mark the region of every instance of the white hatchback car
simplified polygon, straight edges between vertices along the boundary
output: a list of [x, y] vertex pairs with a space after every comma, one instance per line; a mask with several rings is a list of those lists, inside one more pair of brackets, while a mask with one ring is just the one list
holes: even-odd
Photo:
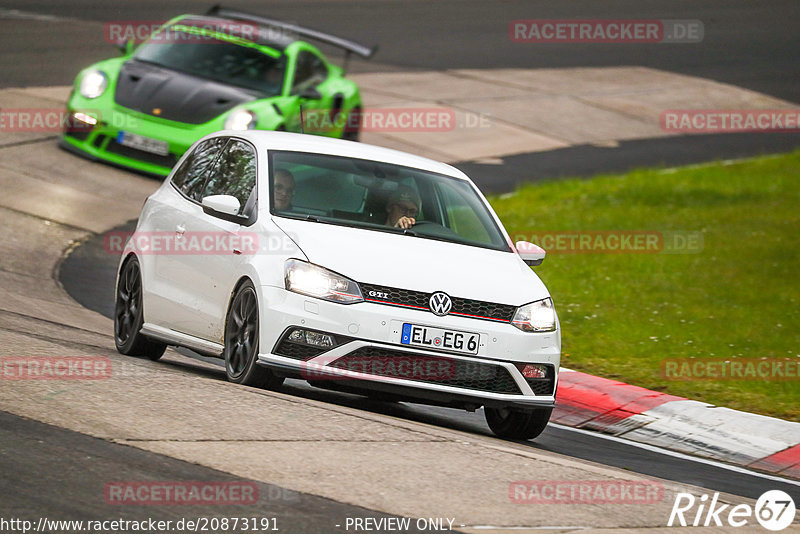
[[560, 329], [553, 303], [545, 286], [529, 266], [541, 263], [545, 251], [524, 241], [514, 245], [488, 202], [465, 174], [448, 165], [385, 148], [315, 136], [265, 131], [222, 131], [199, 140], [184, 156], [160, 188], [146, 200], [135, 231], [126, 246], [118, 269], [115, 315], [115, 342], [120, 353], [160, 358], [167, 345], [183, 346], [202, 354], [224, 358], [229, 381], [274, 389], [287, 377], [304, 378], [314, 385], [390, 399], [475, 410], [483, 405], [489, 426], [500, 437], [532, 439], [544, 430], [554, 405], [560, 358]]

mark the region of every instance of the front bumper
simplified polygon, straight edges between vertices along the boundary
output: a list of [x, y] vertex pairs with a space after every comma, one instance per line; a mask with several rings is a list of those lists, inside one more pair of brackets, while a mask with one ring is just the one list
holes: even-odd
[[[533, 407], [550, 407], [554, 405], [560, 359], [560, 332], [538, 333], [522, 332], [510, 324], [453, 316], [438, 317], [427, 311], [406, 309], [365, 302], [349, 305], [343, 305], [303, 296], [270, 286], [262, 286], [262, 313], [259, 363], [287, 375], [312, 380], [323, 380], [391, 393], [406, 399], [440, 404]], [[478, 354], [472, 355], [412, 347], [399, 343], [403, 323], [407, 323], [481, 334]], [[287, 330], [298, 328], [331, 333], [346, 339], [344, 343], [318, 354], [288, 355], [278, 354], [278, 344]], [[409, 366], [418, 361], [432, 362], [447, 371], [422, 378], [395, 373], [360, 372], [367, 354], [378, 354], [380, 369], [394, 361]], [[516, 363], [541, 363], [552, 368], [552, 387], [544, 394], [535, 394], [530, 382], [523, 377]]]
[[[167, 176], [180, 158], [193, 143], [205, 135], [223, 128], [223, 118], [217, 118], [207, 123], [197, 125], [178, 123], [161, 119], [116, 106], [109, 110], [87, 109], [70, 105], [67, 110], [68, 114], [81, 110], [98, 115], [98, 123], [90, 129], [75, 132], [65, 131], [61, 139], [61, 147], [74, 153], [96, 160], [101, 160], [122, 167], [159, 176]], [[165, 155], [156, 154], [123, 145], [117, 142], [119, 135], [123, 131], [166, 142], [169, 153]]]

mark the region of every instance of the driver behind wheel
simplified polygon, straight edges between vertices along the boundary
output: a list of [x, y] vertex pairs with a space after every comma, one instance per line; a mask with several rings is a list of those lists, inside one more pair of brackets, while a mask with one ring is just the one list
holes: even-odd
[[411, 188], [407, 186], [400, 186], [389, 198], [386, 207], [387, 214], [386, 225], [406, 229], [411, 228], [416, 222], [416, 218], [419, 213], [421, 202], [419, 195]]

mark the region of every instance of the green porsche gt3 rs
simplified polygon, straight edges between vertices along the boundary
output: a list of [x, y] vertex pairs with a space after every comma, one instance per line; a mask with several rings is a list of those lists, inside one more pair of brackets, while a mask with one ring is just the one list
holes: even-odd
[[344, 77], [344, 69], [329, 62], [316, 47], [301, 39], [311, 39], [343, 49], [347, 59], [352, 52], [368, 59], [376, 50], [348, 40], [291, 24], [245, 13], [214, 7], [206, 16], [184, 15], [170, 20], [136, 48], [132, 40], [121, 44], [124, 56], [95, 63], [79, 73], [67, 105], [69, 129], [64, 131], [59, 146], [83, 156], [151, 174], [166, 176], [181, 156], [195, 141], [209, 133], [225, 129], [249, 129], [294, 131], [357, 140], [362, 106], [358, 86]]

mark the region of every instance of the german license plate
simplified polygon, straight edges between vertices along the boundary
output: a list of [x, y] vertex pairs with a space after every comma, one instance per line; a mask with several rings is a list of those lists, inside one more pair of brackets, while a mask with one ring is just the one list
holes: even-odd
[[126, 146], [158, 155], [165, 156], [169, 154], [169, 146], [167, 142], [127, 132], [120, 131], [117, 138], [117, 142], [125, 146]]
[[477, 354], [480, 340], [480, 334], [457, 331], [404, 323], [402, 329], [401, 344], [430, 348], [446, 350], [469, 354]]

